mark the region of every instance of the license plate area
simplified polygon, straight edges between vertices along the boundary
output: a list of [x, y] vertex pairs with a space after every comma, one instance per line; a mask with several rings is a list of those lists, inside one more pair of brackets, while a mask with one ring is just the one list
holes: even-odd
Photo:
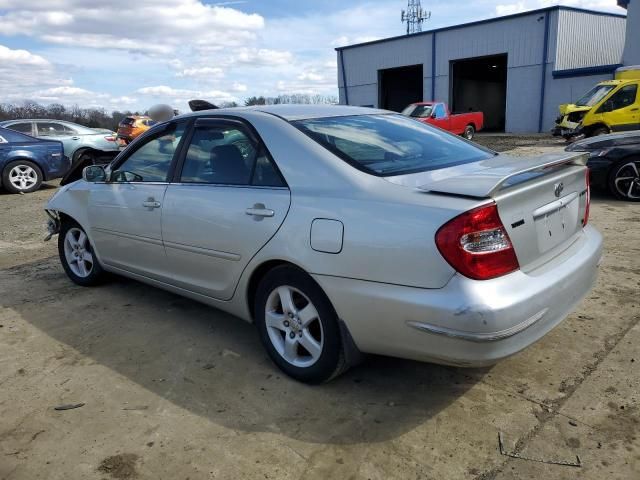
[[579, 196], [576, 191], [560, 199], [554, 201], [535, 210], [533, 214], [537, 237], [539, 252], [543, 253], [562, 243], [571, 237], [578, 230], [579, 209], [580, 205]]

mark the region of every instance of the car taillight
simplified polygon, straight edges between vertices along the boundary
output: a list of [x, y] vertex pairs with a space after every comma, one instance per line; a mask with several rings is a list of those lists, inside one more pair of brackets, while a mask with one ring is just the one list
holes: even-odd
[[586, 203], [584, 217], [582, 223], [583, 227], [587, 225], [589, 217], [590, 209], [590, 171], [587, 166], [585, 175], [586, 187]]
[[485, 280], [501, 276], [519, 269], [519, 264], [509, 237], [499, 217], [496, 204], [492, 203], [466, 212], [454, 218], [445, 224], [437, 231], [435, 239], [438, 250], [449, 264], [457, 271], [463, 275], [475, 280]]
[[116, 141], [116, 137], [112, 136], [105, 136], [104, 139], [110, 142], [114, 142]]

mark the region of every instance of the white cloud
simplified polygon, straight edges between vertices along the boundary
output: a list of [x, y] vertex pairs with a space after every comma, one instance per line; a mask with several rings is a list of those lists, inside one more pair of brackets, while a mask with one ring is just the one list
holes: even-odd
[[495, 14], [498, 16], [508, 15], [536, 9], [548, 7], [554, 5], [562, 5], [590, 9], [609, 11], [620, 13], [621, 9], [617, 6], [615, 1], [611, 0], [548, 0], [519, 0], [515, 2], [503, 4], [499, 4], [495, 6]]
[[215, 67], [196, 67], [194, 68], [190, 68], [184, 69], [176, 74], [176, 76], [181, 77], [219, 78], [224, 76], [224, 72], [221, 68]]
[[52, 65], [47, 60], [40, 56], [31, 53], [26, 50], [18, 49], [20, 50], [13, 50], [0, 44], [0, 68], [8, 64], [19, 65], [23, 65], [45, 67], [49, 67]]
[[231, 57], [230, 62], [232, 64], [236, 63], [254, 66], [273, 66], [289, 64], [293, 59], [293, 54], [288, 51], [266, 49], [244, 48], [238, 51]]
[[244, 46], [256, 38], [256, 33], [264, 28], [264, 19], [259, 15], [245, 13], [230, 7], [207, 4], [200, 0], [150, 0], [94, 2], [79, 0], [58, 0], [54, 2], [0, 0], [0, 35], [26, 35], [36, 37], [50, 43], [101, 49], [116, 49], [153, 55], [170, 53], [190, 49], [192, 44], [196, 47]]

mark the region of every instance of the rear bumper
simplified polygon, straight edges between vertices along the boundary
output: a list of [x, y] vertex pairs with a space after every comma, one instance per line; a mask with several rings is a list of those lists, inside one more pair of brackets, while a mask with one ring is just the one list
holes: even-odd
[[526, 273], [520, 271], [488, 281], [475, 281], [456, 274], [444, 288], [431, 290], [318, 275], [314, 276], [330, 298], [339, 316], [346, 324], [358, 348], [364, 352], [462, 366], [479, 366], [492, 364], [525, 348], [538, 340], [566, 317], [594, 285], [602, 252], [602, 236], [589, 225], [573, 244], [560, 255], [535, 271]]

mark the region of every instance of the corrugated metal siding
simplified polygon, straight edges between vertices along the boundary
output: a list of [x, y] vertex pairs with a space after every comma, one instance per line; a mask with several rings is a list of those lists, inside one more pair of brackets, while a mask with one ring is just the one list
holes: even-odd
[[[344, 61], [346, 66], [347, 80], [348, 86], [376, 84], [378, 80], [378, 70], [418, 64], [423, 64], [423, 76], [430, 76], [431, 64], [431, 35], [419, 35], [421, 36], [403, 38], [392, 41], [350, 49], [343, 50]], [[342, 74], [339, 70], [339, 86], [342, 87]]]
[[449, 62], [453, 60], [491, 55], [495, 54], [508, 53], [508, 67], [512, 68], [538, 64], [542, 63], [542, 53], [544, 41], [544, 14], [534, 14], [493, 23], [489, 23], [445, 31], [437, 33], [436, 75], [449, 75]]
[[558, 36], [554, 70], [563, 70], [617, 64], [621, 63], [624, 45], [626, 20], [623, 18], [566, 10], [559, 11]]

